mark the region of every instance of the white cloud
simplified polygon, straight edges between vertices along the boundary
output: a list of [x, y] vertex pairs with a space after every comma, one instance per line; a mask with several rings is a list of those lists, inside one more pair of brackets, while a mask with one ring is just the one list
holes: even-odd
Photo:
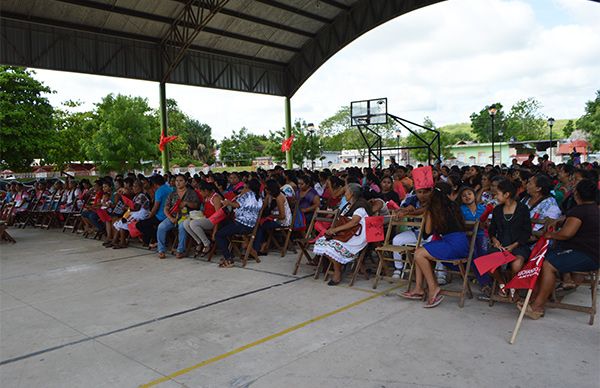
[[[389, 112], [419, 123], [427, 115], [438, 125], [468, 121], [471, 113], [492, 102], [499, 101], [508, 106], [520, 99], [536, 96], [542, 103], [546, 114], [559, 118], [573, 118], [582, 114], [585, 102], [593, 97], [599, 86], [600, 61], [600, 5], [587, 0], [524, 1], [520, 0], [453, 0], [418, 10], [389, 22], [362, 36], [328, 61], [307, 81], [292, 99], [292, 116], [317, 123], [335, 113], [339, 107], [357, 99], [389, 97]], [[219, 140], [243, 126], [258, 134], [281, 128], [284, 124], [284, 98], [176, 85], [167, 85], [167, 96], [176, 99], [183, 110], [195, 118], [212, 126], [215, 135]], [[54, 103], [71, 98], [83, 99], [89, 107], [109, 92], [141, 95], [148, 98], [153, 107], [158, 106], [158, 87], [156, 83], [44, 71], [39, 71], [40, 77], [59, 93], [51, 97]]]

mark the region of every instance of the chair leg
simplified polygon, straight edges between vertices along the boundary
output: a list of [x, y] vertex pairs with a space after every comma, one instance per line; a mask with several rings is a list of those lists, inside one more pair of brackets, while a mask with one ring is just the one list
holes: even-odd
[[301, 261], [304, 255], [305, 246], [303, 243], [299, 243], [300, 249], [300, 253], [299, 251], [298, 257], [296, 261], [294, 269], [292, 274], [295, 275], [297, 275]]
[[291, 230], [286, 233], [286, 238], [283, 247], [281, 251], [281, 257], [284, 257], [287, 253], [287, 252], [291, 237]]
[[363, 264], [365, 255], [366, 255], [366, 249], [363, 249], [355, 263], [355, 267], [352, 276], [349, 286], [349, 287], [353, 287], [356, 278]]
[[377, 251], [377, 254], [379, 258], [379, 260], [376, 272], [375, 277], [372, 288], [375, 289], [377, 288], [378, 284], [381, 274], [382, 268], [383, 270], [384, 259], [383, 254], [381, 251]]
[[492, 284], [491, 293], [490, 291], [489, 307], [492, 307], [494, 304], [494, 298], [496, 291], [497, 286], [497, 282], [494, 278], [494, 280]]
[[468, 277], [465, 270], [464, 266], [461, 262], [458, 266], [463, 279], [463, 283], [460, 297], [459, 302], [459, 307], [463, 308], [464, 306], [465, 294], [469, 294], [470, 298], [472, 298], [472, 294], [470, 290], [470, 286], [468, 283]]
[[593, 325], [597, 307], [596, 308], [597, 300], [597, 291], [598, 281], [599, 281], [598, 277], [599, 272], [594, 272], [596, 273], [592, 273], [591, 291], [592, 295], [591, 294], [592, 303], [590, 313], [589, 325]]

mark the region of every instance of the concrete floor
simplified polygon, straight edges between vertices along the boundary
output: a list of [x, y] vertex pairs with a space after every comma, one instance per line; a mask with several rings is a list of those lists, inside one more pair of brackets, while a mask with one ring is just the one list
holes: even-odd
[[[419, 302], [404, 301], [396, 296], [373, 293], [370, 282], [361, 278], [353, 289], [346, 286], [330, 287], [309, 277], [312, 268], [303, 265], [298, 276], [291, 275], [295, 255], [266, 257], [261, 264], [251, 262], [247, 268], [219, 269], [216, 264], [192, 259], [158, 259], [154, 253], [137, 248], [115, 250], [102, 248], [98, 242], [60, 231], [10, 230], [19, 243], [0, 246], [0, 387], [128, 387], [145, 386], [176, 387], [407, 387], [418, 386], [463, 387], [489, 386], [498, 387], [600, 387], [600, 325], [588, 326], [586, 314], [551, 309], [541, 321], [525, 320], [515, 346], [507, 343], [519, 312], [513, 306], [498, 304], [491, 308], [476, 300], [468, 300], [463, 310], [449, 296], [437, 309], [424, 310]], [[571, 301], [590, 301], [586, 288], [568, 296]], [[377, 293], [395, 286], [383, 281]]]

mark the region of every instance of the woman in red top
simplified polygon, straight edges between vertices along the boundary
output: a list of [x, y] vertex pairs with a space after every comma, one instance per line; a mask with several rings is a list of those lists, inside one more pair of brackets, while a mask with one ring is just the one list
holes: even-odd
[[210, 252], [211, 244], [206, 234], [206, 231], [211, 231], [215, 226], [209, 219], [214, 213], [222, 207], [222, 197], [214, 183], [202, 181], [198, 184], [198, 189], [203, 199], [203, 216], [198, 219], [187, 219], [183, 222], [183, 226], [187, 233], [196, 241], [197, 245], [196, 249], [204, 256]]

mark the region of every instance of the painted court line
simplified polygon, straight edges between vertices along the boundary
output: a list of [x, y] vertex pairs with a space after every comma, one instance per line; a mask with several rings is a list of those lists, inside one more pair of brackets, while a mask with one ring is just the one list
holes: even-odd
[[386, 294], [391, 291], [402, 286], [398, 285], [384, 291], [376, 293], [368, 297], [359, 300], [339, 308], [308, 320], [252, 342], [217, 356], [211, 358], [186, 368], [182, 369], [160, 378], [139, 386], [139, 388], [149, 388], [174, 379], [200, 368], [214, 363], [244, 351], [275, 339], [327, 318], [350, 309]]

